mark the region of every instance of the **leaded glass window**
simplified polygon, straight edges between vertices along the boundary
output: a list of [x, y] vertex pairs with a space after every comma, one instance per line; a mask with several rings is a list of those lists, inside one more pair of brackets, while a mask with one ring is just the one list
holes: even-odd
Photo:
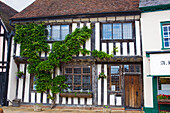
[[133, 37], [132, 23], [114, 23], [112, 24], [103, 24], [103, 30], [102, 32], [103, 36], [103, 40], [107, 40], [114, 39], [112, 40], [117, 39], [132, 39]]
[[131, 64], [127, 65], [124, 65], [124, 72], [141, 72], [141, 66], [137, 64]]
[[67, 79], [66, 84], [70, 85], [69, 86], [69, 88], [71, 88], [73, 90], [91, 90], [91, 67], [89, 66], [67, 66], [64, 68], [65, 72], [64, 70], [64, 75], [65, 75]]
[[121, 81], [120, 73], [119, 69], [120, 71], [120, 66], [111, 66], [110, 74], [111, 72], [110, 79], [110, 85], [111, 91], [120, 91]]
[[69, 29], [69, 25], [51, 25], [53, 26], [48, 25], [46, 29], [47, 29], [48, 33], [47, 39], [50, 40], [56, 40], [57, 41], [64, 40], [67, 34], [69, 34], [70, 30]]

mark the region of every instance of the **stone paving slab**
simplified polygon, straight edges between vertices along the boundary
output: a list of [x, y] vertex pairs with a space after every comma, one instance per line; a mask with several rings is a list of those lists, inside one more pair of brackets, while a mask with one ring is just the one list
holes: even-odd
[[[69, 109], [55, 109], [43, 108], [43, 111], [39, 112], [34, 112], [33, 107], [2, 107], [2, 108], [4, 111], [4, 113], [103, 113], [103, 111], [101, 110], [83, 110], [79, 109], [81, 110]], [[144, 113], [144, 111], [130, 111], [118, 110], [120, 111], [116, 110], [112, 110], [112, 113]]]

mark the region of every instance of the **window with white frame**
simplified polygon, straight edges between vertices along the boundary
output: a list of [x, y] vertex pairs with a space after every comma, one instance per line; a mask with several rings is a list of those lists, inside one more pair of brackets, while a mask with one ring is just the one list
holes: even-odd
[[170, 48], [170, 25], [164, 25], [162, 26], [163, 34], [163, 48]]
[[66, 35], [70, 33], [69, 25], [51, 25], [53, 26], [49, 25], [48, 25], [46, 29], [47, 29], [48, 33], [48, 40], [61, 41], [65, 39]]
[[103, 24], [102, 29], [103, 29], [102, 32], [103, 36], [103, 40], [122, 39], [132, 39], [133, 37], [132, 23], [114, 23], [112, 24]]

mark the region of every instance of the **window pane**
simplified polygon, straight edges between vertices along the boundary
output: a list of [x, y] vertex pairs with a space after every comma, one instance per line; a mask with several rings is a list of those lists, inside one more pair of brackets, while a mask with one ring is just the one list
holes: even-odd
[[113, 24], [113, 39], [122, 39], [122, 31], [121, 24]]
[[136, 72], [140, 72], [140, 66], [138, 65], [136, 65]]
[[103, 24], [103, 39], [112, 39], [112, 25], [110, 24]]
[[130, 72], [134, 72], [134, 65], [130, 65]]
[[33, 90], [36, 90], [36, 84], [37, 86], [36, 80], [37, 80], [39, 79], [34, 76], [33, 81]]
[[66, 82], [65, 82], [68, 86], [68, 87], [72, 89], [72, 75], [65, 75], [66, 79]]
[[158, 81], [159, 91], [158, 89], [158, 94], [161, 94], [170, 95], [170, 77], [159, 77]]
[[163, 28], [163, 31], [168, 31], [168, 29], [165, 25]]
[[83, 90], [88, 90], [89, 89], [90, 91], [90, 75], [84, 75], [83, 78]]
[[115, 74], [119, 73], [119, 66], [111, 66], [111, 74]]
[[132, 39], [132, 23], [123, 23], [123, 39]]
[[72, 68], [65, 68], [65, 73], [67, 74], [68, 73], [72, 73]]
[[165, 47], [169, 47], [169, 42], [165, 42]]
[[64, 40], [67, 34], [69, 34], [69, 25], [61, 25], [61, 40]]
[[129, 72], [129, 65], [124, 65], [124, 70], [125, 72]]
[[81, 88], [81, 75], [74, 75], [74, 90], [80, 90]]
[[90, 68], [83, 68], [83, 73], [90, 73]]
[[51, 36], [51, 26], [49, 25], [47, 25], [46, 29], [48, 32], [47, 39], [50, 40]]
[[81, 68], [74, 68], [74, 73], [77, 74], [81, 74]]
[[164, 32], [164, 37], [168, 37], [168, 32]]
[[57, 26], [52, 26], [52, 36], [53, 40], [60, 40], [60, 26], [59, 25]]
[[164, 41], [164, 45], [165, 47], [169, 47], [170, 45], [169, 46], [170, 40], [167, 39], [169, 38], [165, 38]]

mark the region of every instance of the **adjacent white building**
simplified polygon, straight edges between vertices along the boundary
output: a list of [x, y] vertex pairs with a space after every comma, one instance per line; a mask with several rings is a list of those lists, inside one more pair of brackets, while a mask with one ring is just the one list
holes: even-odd
[[[144, 91], [144, 111], [147, 113], [158, 113], [158, 108], [157, 95], [162, 94], [170, 95], [170, 9], [170, 1], [168, 0], [151, 0], [145, 1], [147, 0], [141, 0], [140, 5], [140, 9], [142, 10], [141, 19], [142, 38], [143, 60], [143, 71]], [[166, 109], [169, 107], [166, 105], [161, 105], [161, 109]]]

